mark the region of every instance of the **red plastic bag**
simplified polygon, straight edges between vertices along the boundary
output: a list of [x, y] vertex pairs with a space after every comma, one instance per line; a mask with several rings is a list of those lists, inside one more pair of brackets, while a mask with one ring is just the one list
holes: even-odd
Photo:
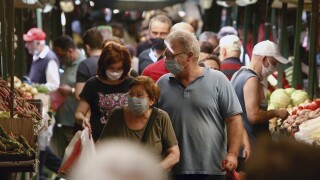
[[[226, 173], [225, 179], [228, 180], [242, 180], [241, 176], [235, 171], [232, 172], [228, 171]], [[226, 160], [222, 161], [222, 167], [224, 170], [226, 162], [226, 161], [224, 161]]]
[[58, 110], [60, 106], [64, 104], [66, 97], [67, 96], [63, 96], [60, 92], [56, 90], [57, 91], [53, 91], [49, 93], [49, 94], [51, 98], [51, 105], [52, 109], [54, 112]]

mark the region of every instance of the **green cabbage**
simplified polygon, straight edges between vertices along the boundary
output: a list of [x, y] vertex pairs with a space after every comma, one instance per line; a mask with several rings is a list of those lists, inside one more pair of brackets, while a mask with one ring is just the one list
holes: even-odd
[[286, 108], [290, 103], [291, 102], [290, 95], [288, 95], [284, 89], [278, 88], [280, 89], [276, 89], [271, 95], [270, 98], [270, 102], [274, 108]]
[[291, 94], [291, 99], [293, 106], [297, 106], [299, 105], [307, 100], [308, 100], [308, 96], [307, 92], [306, 92], [302, 90], [296, 90], [295, 92]]
[[284, 90], [288, 93], [287, 94], [291, 96], [292, 94], [293, 92], [294, 94], [295, 90], [294, 88], [287, 88]]

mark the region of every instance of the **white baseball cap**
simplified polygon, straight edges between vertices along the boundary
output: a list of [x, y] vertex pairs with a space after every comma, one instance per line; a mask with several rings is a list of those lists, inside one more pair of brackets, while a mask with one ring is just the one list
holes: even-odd
[[281, 55], [278, 47], [275, 43], [268, 40], [264, 41], [263, 41], [256, 44], [253, 49], [252, 54], [262, 56], [266, 56], [273, 57], [278, 61], [283, 64], [287, 64], [289, 61]]
[[224, 47], [229, 49], [232, 50], [239, 50], [240, 52], [241, 48], [241, 42], [238, 36], [234, 35], [228, 35], [224, 36], [220, 39], [219, 44], [217, 48], [215, 48], [214, 52], [217, 53], [219, 53], [220, 49], [220, 47]]

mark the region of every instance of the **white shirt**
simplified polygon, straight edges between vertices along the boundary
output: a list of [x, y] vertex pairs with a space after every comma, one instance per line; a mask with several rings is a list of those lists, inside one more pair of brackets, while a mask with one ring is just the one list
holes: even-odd
[[[59, 68], [57, 63], [53, 60], [54, 59], [50, 60], [47, 66], [46, 72], [46, 79], [47, 83], [45, 84], [44, 84], [48, 89], [49, 91], [53, 91], [57, 89], [59, 87], [60, 81]], [[43, 58], [47, 55], [50, 50], [48, 46], [44, 46], [46, 47], [38, 54], [40, 55], [34, 55], [33, 57], [33, 61], [37, 61], [39, 58]]]
[[156, 56], [155, 52], [151, 49], [150, 50], [149, 56], [150, 58], [153, 62], [156, 62], [158, 59]]

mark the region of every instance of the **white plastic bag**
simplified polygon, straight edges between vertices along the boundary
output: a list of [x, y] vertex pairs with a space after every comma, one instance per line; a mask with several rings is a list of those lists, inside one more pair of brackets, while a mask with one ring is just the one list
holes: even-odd
[[96, 152], [95, 151], [95, 147], [93, 139], [90, 133], [88, 128], [85, 128], [83, 131], [79, 131], [76, 133], [67, 147], [63, 158], [62, 164], [59, 170], [59, 174], [62, 175], [66, 175], [70, 173], [72, 171], [73, 167], [84, 162], [86, 158], [94, 156]]

